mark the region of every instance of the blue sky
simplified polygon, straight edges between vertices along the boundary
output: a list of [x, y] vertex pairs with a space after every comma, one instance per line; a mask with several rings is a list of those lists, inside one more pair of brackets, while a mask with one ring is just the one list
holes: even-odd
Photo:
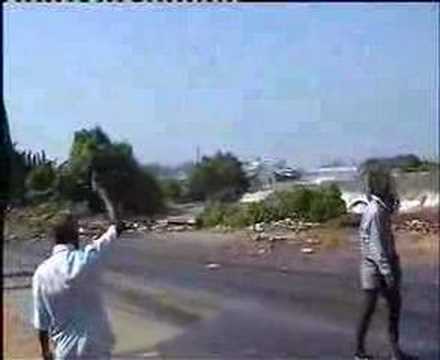
[[424, 156], [438, 155], [438, 4], [341, 4], [229, 5], [32, 5], [4, 5], [4, 47], [5, 99], [13, 138], [21, 147], [36, 150], [45, 149], [48, 155], [62, 160], [67, 157], [74, 131], [99, 124], [115, 139], [130, 141], [140, 161], [174, 164], [195, 158], [196, 147], [200, 146], [202, 153], [210, 154], [219, 149], [232, 151], [241, 157], [264, 156], [285, 158], [291, 165], [310, 166], [335, 159], [352, 159], [411, 152]]

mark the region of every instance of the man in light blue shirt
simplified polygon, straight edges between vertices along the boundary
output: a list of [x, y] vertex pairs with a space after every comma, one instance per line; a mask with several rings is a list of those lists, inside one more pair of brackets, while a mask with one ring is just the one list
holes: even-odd
[[122, 227], [116, 220], [113, 206], [103, 188], [95, 186], [104, 202], [109, 213], [112, 223], [104, 234], [83, 249], [79, 249], [78, 222], [69, 214], [63, 215], [54, 227], [55, 246], [52, 251], [52, 255], [38, 267], [33, 277], [33, 290], [34, 310], [33, 325], [39, 332], [42, 354], [44, 359], [52, 359], [52, 353], [50, 349], [50, 339], [55, 348], [55, 359], [110, 359], [114, 340], [108, 318], [104, 308], [99, 289], [99, 275], [103, 256], [109, 249], [111, 244], [120, 234]]

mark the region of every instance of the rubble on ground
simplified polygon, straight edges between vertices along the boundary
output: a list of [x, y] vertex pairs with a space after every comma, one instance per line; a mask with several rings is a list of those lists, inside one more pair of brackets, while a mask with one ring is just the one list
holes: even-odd
[[320, 245], [321, 243], [321, 241], [319, 239], [315, 238], [309, 238], [305, 240], [306, 244], [311, 245]]
[[157, 220], [153, 222], [150, 228], [151, 231], [164, 232], [177, 232], [190, 231], [195, 229], [196, 223], [196, 219], [193, 217], [167, 217], [169, 218]]
[[[135, 233], [140, 233], [152, 231], [157, 232], [175, 232], [190, 231], [195, 229], [196, 223], [195, 218], [167, 218], [161, 219], [154, 220], [148, 219], [124, 220], [125, 231], [130, 234]], [[106, 229], [108, 222], [103, 219], [98, 220], [82, 222], [79, 231], [81, 237], [93, 237], [103, 233]]]
[[435, 223], [427, 220], [421, 219], [407, 219], [400, 223], [396, 224], [395, 229], [398, 231], [407, 231], [422, 234], [439, 233], [439, 222]]
[[259, 233], [251, 237], [254, 250], [249, 254], [255, 256], [266, 256], [271, 254], [274, 250], [277, 243], [283, 243], [291, 245], [299, 246], [301, 253], [306, 254], [314, 254], [317, 250], [321, 244], [320, 240], [316, 238], [307, 238], [305, 239], [294, 234], [292, 235], [269, 235], [265, 233]]
[[267, 223], [262, 222], [251, 225], [248, 229], [259, 233], [263, 233], [264, 231], [268, 231], [283, 230], [292, 231], [297, 233], [315, 228], [319, 226], [319, 223], [307, 222], [300, 220], [296, 220], [289, 218], [284, 218], [286, 219], [271, 222]]
[[[255, 254], [260, 256], [270, 254], [274, 247], [275, 243], [285, 242], [284, 243], [297, 245], [303, 244], [306, 249], [312, 249], [303, 251], [306, 254], [310, 254], [316, 252], [310, 247], [320, 245], [321, 243], [319, 239], [310, 237], [305, 239], [300, 235], [304, 232], [308, 231], [319, 226], [319, 223], [308, 222], [286, 218], [286, 219], [275, 221], [268, 223], [257, 223], [248, 227], [248, 230], [251, 231], [250, 238], [256, 247]], [[264, 244], [271, 244], [265, 246]]]

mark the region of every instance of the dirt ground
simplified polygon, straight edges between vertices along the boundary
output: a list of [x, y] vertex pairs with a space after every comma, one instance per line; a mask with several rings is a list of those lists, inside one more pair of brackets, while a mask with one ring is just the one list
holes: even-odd
[[3, 294], [3, 359], [39, 359], [40, 350], [36, 334], [27, 323], [26, 325], [19, 313], [19, 311], [8, 297], [8, 295]]

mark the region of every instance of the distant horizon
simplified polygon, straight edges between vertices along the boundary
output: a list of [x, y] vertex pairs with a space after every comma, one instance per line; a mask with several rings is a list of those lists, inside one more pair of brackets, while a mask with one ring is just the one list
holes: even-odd
[[[205, 156], [210, 157], [214, 155], [219, 151], [232, 153], [235, 156], [241, 161], [254, 161], [258, 160], [265, 161], [286, 161], [286, 166], [296, 168], [300, 168], [309, 170], [326, 167], [347, 167], [358, 166], [363, 162], [369, 159], [373, 159], [378, 158], [378, 159], [391, 158], [404, 155], [414, 155], [423, 161], [431, 161], [440, 163], [440, 155], [430, 157], [426, 157], [416, 153], [405, 153], [405, 152], [381, 156], [375, 156], [363, 158], [356, 161], [348, 159], [338, 158], [331, 160], [306, 166], [301, 166], [281, 157], [273, 158], [275, 157], [256, 155], [243, 157], [238, 154], [228, 151], [218, 150], [208, 154], [201, 153], [200, 158]], [[158, 165], [169, 168], [177, 168], [183, 165], [191, 163], [196, 164], [196, 155], [191, 159], [184, 160], [174, 163], [167, 163], [155, 161], [141, 161], [136, 155], [136, 149], [133, 148], [136, 160], [138, 161], [140, 165], [145, 166]], [[29, 151], [36, 153], [44, 150], [48, 159], [54, 161], [59, 165], [68, 160], [68, 156], [62, 159], [51, 156], [46, 151], [44, 148], [35, 149], [25, 148], [21, 146], [12, 139], [12, 142], [16, 144], [18, 151]]]
[[330, 7], [323, 4], [231, 5], [178, 7], [159, 5], [152, 7], [72, 4], [54, 7], [39, 5], [5, 3], [4, 7], [4, 96], [13, 140], [21, 148], [36, 151], [44, 149], [49, 157], [66, 161], [75, 131], [100, 125], [114, 141], [129, 141], [140, 164], [156, 163], [173, 166], [195, 159], [198, 146], [203, 154], [212, 155], [218, 150], [231, 152], [240, 158], [284, 158], [290, 166], [312, 168], [337, 160], [357, 163], [371, 157], [388, 157], [412, 153], [422, 158], [439, 159], [438, 88], [438, 23], [439, 7], [438, 3], [340, 4]]

